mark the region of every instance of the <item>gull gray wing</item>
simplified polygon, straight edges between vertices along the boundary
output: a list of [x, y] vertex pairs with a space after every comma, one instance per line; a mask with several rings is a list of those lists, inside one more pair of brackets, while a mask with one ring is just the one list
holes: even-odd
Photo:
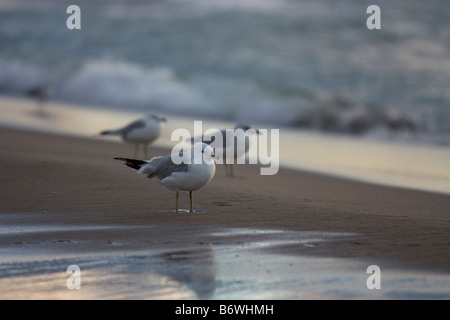
[[143, 174], [147, 174], [148, 178], [156, 177], [161, 180], [171, 175], [176, 172], [186, 172], [188, 169], [188, 165], [184, 163], [178, 164], [173, 163], [171, 155], [156, 157], [151, 159], [148, 163], [139, 170], [139, 173]]
[[144, 120], [140, 119], [133, 122], [121, 129], [120, 130], [120, 134], [124, 137], [126, 137], [132, 130], [145, 127], [146, 124]]
[[137, 120], [131, 123], [124, 127], [114, 130], [105, 130], [99, 133], [102, 135], [120, 135], [125, 138], [128, 134], [131, 131], [137, 128], [141, 128], [145, 127], [145, 122], [141, 119], [142, 120]]

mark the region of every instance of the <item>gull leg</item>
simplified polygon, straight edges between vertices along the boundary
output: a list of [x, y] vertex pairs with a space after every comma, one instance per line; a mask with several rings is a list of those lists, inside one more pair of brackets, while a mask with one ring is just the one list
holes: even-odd
[[44, 112], [44, 100], [40, 99], [38, 102], [38, 113], [43, 114]]
[[145, 144], [143, 144], [144, 150], [144, 160], [145, 160], [149, 159], [148, 152], [148, 144], [143, 143]]
[[177, 191], [176, 194], [176, 213], [180, 212], [179, 211], [179, 191]]
[[193, 192], [191, 191], [189, 192], [190, 202], [190, 212], [193, 212]]
[[233, 170], [233, 164], [230, 164], [230, 177], [234, 177]]
[[139, 144], [137, 143], [135, 145], [134, 152], [134, 156], [137, 160], [138, 154]]

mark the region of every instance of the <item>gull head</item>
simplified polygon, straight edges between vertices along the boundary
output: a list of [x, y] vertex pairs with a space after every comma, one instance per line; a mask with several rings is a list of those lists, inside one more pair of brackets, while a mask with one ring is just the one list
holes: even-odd
[[158, 122], [166, 122], [167, 120], [166, 118], [159, 115], [155, 113], [150, 113], [145, 116], [149, 119], [152, 119]]
[[205, 143], [201, 142], [195, 144], [199, 144], [198, 148], [199, 147], [201, 146], [202, 154], [206, 155], [207, 156], [212, 158], [215, 157], [215, 153], [213, 148], [209, 145]]
[[257, 129], [245, 124], [238, 124], [235, 126], [235, 130], [240, 129], [241, 129], [245, 132], [247, 132], [247, 130], [252, 130], [252, 131], [254, 130], [256, 134], [260, 134], [260, 131]]
[[[215, 157], [215, 153], [213, 148], [209, 145], [205, 143], [201, 142], [196, 142], [192, 147], [192, 158], [194, 159], [194, 163], [204, 163], [209, 163], [207, 164], [213, 163], [212, 157], [213, 158]], [[202, 160], [199, 162], [197, 159], [201, 157]]]

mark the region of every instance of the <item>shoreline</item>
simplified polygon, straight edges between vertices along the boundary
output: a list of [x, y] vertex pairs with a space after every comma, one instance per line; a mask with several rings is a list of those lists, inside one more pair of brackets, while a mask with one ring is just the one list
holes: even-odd
[[[450, 160], [450, 148], [431, 145], [416, 145], [408, 143], [393, 142], [305, 131], [287, 128], [281, 128], [279, 150], [280, 158], [280, 167], [375, 184], [383, 186], [388, 186], [433, 192], [450, 195], [450, 169], [447, 164]], [[101, 137], [97, 134], [104, 129], [119, 127], [142, 116], [140, 112], [119, 111], [49, 102], [44, 108], [44, 114], [38, 114], [36, 105], [31, 100], [0, 97], [0, 108], [2, 115], [0, 126], [8, 128], [52, 133], [62, 135], [112, 141], [120, 141], [114, 137]], [[170, 116], [168, 122], [164, 124], [161, 136], [153, 145], [164, 148], [172, 148], [177, 142], [171, 142], [170, 132], [178, 128], [185, 128], [192, 132], [194, 118], [178, 118]], [[205, 120], [203, 129], [233, 127], [235, 123], [223, 121]]]

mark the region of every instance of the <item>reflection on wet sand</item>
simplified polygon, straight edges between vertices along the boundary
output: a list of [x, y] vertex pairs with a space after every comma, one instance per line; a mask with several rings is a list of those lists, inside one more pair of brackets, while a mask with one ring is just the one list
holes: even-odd
[[[367, 299], [450, 298], [447, 289], [450, 285], [447, 275], [393, 269], [386, 265], [381, 265], [383, 290], [368, 290], [366, 268], [374, 262], [357, 259], [335, 258], [311, 255], [317, 247], [325, 247], [333, 240], [355, 236], [350, 234], [243, 228], [190, 227], [189, 232], [196, 235], [195, 242], [180, 243], [166, 247], [132, 249], [131, 242], [108, 242], [105, 247], [93, 240], [86, 240], [96, 250], [80, 251], [80, 247], [88, 245], [81, 240], [32, 242], [26, 239], [54, 237], [63, 229], [67, 231], [63, 226], [53, 226], [53, 232], [48, 224], [39, 231], [39, 227], [13, 226], [0, 230], [0, 299], [204, 299]], [[81, 290], [68, 290], [67, 285], [67, 266], [77, 264], [81, 271]], [[185, 226], [152, 226], [141, 231], [155, 239], [158, 231], [163, 235], [166, 228], [187, 231]], [[96, 233], [107, 232], [112, 236], [117, 228], [105, 226], [96, 226]], [[20, 244], [11, 241], [10, 236], [19, 236], [25, 239]], [[71, 225], [70, 230], [78, 228]]]
[[[199, 250], [166, 252], [154, 255], [145, 255], [101, 258], [95, 261], [85, 260], [78, 260], [81, 271], [81, 290], [68, 290], [66, 283], [69, 275], [64, 271], [74, 258], [40, 262], [36, 261], [17, 264], [3, 264], [0, 270], [0, 299], [208, 299], [213, 296], [216, 284], [216, 273], [214, 261], [214, 250], [209, 248]], [[6, 292], [3, 288], [9, 288]]]
[[195, 293], [198, 299], [209, 299], [213, 296], [216, 286], [216, 270], [214, 249], [210, 248], [204, 248], [200, 249], [187, 251], [175, 251], [163, 253], [160, 255], [170, 267], [166, 268], [163, 268], [164, 275], [183, 283]]

